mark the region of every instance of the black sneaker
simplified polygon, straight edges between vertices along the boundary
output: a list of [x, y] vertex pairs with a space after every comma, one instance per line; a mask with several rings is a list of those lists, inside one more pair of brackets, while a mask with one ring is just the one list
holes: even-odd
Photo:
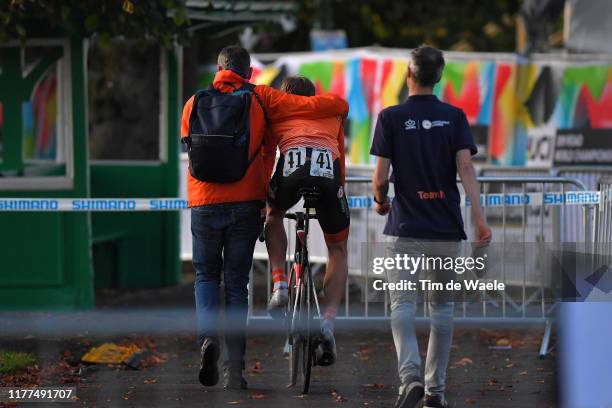
[[201, 347], [201, 356], [199, 374], [199, 380], [202, 385], [207, 386], [213, 386], [217, 384], [219, 380], [219, 375], [217, 363], [220, 355], [220, 347], [218, 341], [214, 338], [206, 336]]
[[315, 350], [315, 357], [316, 365], [323, 366], [329, 366], [335, 363], [337, 357], [335, 340], [333, 332], [331, 329], [323, 329], [320, 336], [318, 344]]
[[432, 395], [426, 395], [425, 398], [423, 408], [450, 408], [450, 407], [447, 401], [442, 399], [440, 396]]
[[416, 407], [419, 402], [423, 397], [424, 393], [424, 389], [423, 385], [419, 379], [415, 379], [410, 382], [402, 384], [400, 387], [400, 393], [395, 404], [395, 408], [412, 408]]
[[242, 369], [237, 369], [231, 366], [225, 366], [224, 369], [224, 378], [223, 383], [224, 389], [229, 390], [243, 390], [247, 389], [247, 383], [242, 374]]

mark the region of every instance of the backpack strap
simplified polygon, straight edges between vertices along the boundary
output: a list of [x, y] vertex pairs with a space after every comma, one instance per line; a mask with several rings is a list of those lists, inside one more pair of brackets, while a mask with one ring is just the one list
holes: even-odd
[[266, 123], [266, 126], [269, 126], [269, 120], [266, 109], [260, 95], [255, 91], [255, 85], [247, 82], [245, 82], [244, 85], [247, 90], [251, 93], [252, 93], [255, 98], [260, 106], [263, 112], [264, 119]]
[[[244, 81], [243, 87], [247, 89], [255, 98], [260, 106], [262, 110], [266, 127], [268, 127], [270, 122], [267, 113], [264, 103], [260, 96], [255, 90], [255, 85]], [[265, 143], [265, 135], [263, 135], [261, 144], [260, 144], [250, 160], [249, 161], [249, 165], [257, 158], [258, 154]]]

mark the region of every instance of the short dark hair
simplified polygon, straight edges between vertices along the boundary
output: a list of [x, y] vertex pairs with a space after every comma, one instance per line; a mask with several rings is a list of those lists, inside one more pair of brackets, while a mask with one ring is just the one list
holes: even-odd
[[410, 52], [411, 60], [409, 66], [415, 80], [419, 85], [427, 87], [433, 87], [441, 78], [445, 63], [443, 53], [439, 50], [433, 47], [426, 45], [421, 45]]
[[220, 67], [225, 70], [231, 70], [245, 78], [248, 76], [250, 65], [250, 55], [248, 51], [239, 45], [231, 45], [223, 48], [219, 53], [217, 62]]
[[315, 85], [307, 78], [303, 76], [290, 76], [283, 79], [280, 88], [281, 91], [292, 94], [306, 96], [315, 96]]

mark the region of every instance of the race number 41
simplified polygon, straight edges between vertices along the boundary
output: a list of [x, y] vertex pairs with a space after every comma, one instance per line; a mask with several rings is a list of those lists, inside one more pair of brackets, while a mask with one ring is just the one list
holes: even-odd
[[311, 160], [310, 175], [313, 176], [325, 177], [328, 178], [333, 179], [334, 175], [333, 170], [333, 164], [331, 152], [327, 150], [313, 149], [311, 156]]

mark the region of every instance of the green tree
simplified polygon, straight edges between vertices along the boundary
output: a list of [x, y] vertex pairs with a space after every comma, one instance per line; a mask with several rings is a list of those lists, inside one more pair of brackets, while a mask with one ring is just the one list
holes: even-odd
[[300, 8], [296, 16], [298, 29], [292, 33], [278, 36], [268, 51], [293, 51], [309, 49], [309, 30], [316, 25], [328, 26], [330, 18], [321, 14], [330, 12], [332, 28], [345, 30], [351, 47], [367, 46], [375, 44], [388, 47], [409, 48], [425, 43], [447, 50], [484, 51], [515, 51], [516, 16], [522, 0], [497, 0], [493, 1], [473, 0], [421, 0], [399, 1], [377, 0], [360, 1], [348, 0], [299, 0]]
[[184, 0], [67, 0], [60, 1], [48, 0], [1, 0], [0, 5], [0, 43], [15, 40], [24, 42], [26, 38], [45, 37], [56, 35], [83, 36], [98, 34], [101, 44], [108, 44], [111, 38], [120, 36], [126, 38], [144, 40], [152, 40], [169, 47], [175, 39], [186, 38], [188, 22]]

